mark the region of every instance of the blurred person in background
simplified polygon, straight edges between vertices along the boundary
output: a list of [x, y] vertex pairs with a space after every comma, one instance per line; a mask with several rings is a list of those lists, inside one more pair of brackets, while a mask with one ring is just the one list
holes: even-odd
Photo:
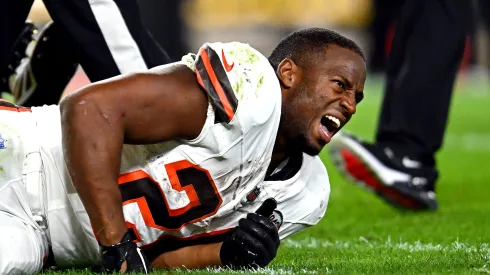
[[[49, 91], [63, 89], [71, 79], [80, 63], [89, 79], [93, 82], [109, 78], [124, 73], [143, 70], [168, 63], [172, 60], [143, 25], [137, 1], [114, 1], [110, 0], [94, 1], [67, 1], [43, 0], [45, 5], [55, 23], [54, 28], [45, 28], [46, 33], [39, 32], [33, 23], [25, 22], [34, 0], [18, 1], [4, 0], [0, 12], [0, 92], [11, 92], [17, 104], [27, 106], [58, 103], [60, 95]], [[164, 18], [168, 15], [175, 20], [179, 20], [176, 0], [150, 1], [159, 5], [160, 17]], [[176, 30], [171, 37], [173, 48], [183, 48], [181, 39], [173, 39], [179, 34]], [[36, 51], [25, 50], [33, 37], [37, 40], [42, 37], [42, 41], [37, 41]], [[18, 69], [28, 65], [20, 62], [28, 55], [32, 58], [28, 68]], [[25, 85], [14, 87], [15, 78], [23, 78]], [[151, 3], [147, 1], [145, 11], [149, 11]], [[48, 67], [50, 70], [35, 70]], [[44, 77], [47, 75], [56, 75], [57, 77]], [[169, 31], [173, 24], [164, 29]], [[180, 26], [178, 21], [173, 25]], [[49, 79], [49, 83], [42, 81]], [[23, 34], [18, 38], [19, 33]]]
[[[372, 0], [373, 12], [373, 17], [368, 29], [372, 40], [369, 55], [370, 56], [368, 66], [370, 73], [383, 73], [386, 69], [386, 65], [391, 47], [391, 44], [396, 26], [397, 19], [403, 6], [403, 1], [377, 0]], [[476, 0], [471, 1], [475, 16], [469, 21], [468, 36], [466, 48], [461, 66], [461, 69], [464, 70], [466, 65], [476, 65], [477, 61], [476, 54], [478, 46], [477, 39], [478, 26], [481, 22], [483, 28], [488, 32], [490, 29], [490, 1], [484, 0]]]
[[[440, 148], [443, 140], [455, 78], [463, 55], [468, 26], [471, 18], [471, 3], [466, 0], [413, 0], [404, 2], [397, 20], [396, 29], [386, 70], [385, 92], [374, 143], [368, 143], [346, 133], [337, 136], [332, 142], [329, 149], [336, 166], [345, 176], [369, 188], [390, 204], [401, 209], [418, 210], [435, 210], [438, 206], [435, 194], [435, 184], [438, 177], [435, 155]], [[392, 11], [397, 7], [390, 7]]]

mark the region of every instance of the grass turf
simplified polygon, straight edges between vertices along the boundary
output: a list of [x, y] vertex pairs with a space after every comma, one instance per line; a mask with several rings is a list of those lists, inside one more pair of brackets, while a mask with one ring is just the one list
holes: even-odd
[[[388, 206], [372, 194], [344, 180], [333, 167], [325, 151], [321, 155], [329, 170], [332, 192], [328, 209], [324, 218], [318, 225], [296, 235], [282, 243], [278, 256], [268, 268], [252, 272], [258, 274], [420, 274], [490, 274], [490, 168], [489, 164], [490, 150], [490, 92], [487, 87], [464, 83], [458, 90], [477, 90], [481, 93], [467, 92], [457, 92], [453, 99], [450, 119], [444, 147], [438, 155], [438, 162], [441, 173], [437, 188], [440, 210], [432, 213], [408, 213], [400, 212]], [[355, 117], [346, 128], [367, 139], [372, 139], [375, 129], [381, 96], [377, 91], [381, 90], [380, 81], [369, 82], [366, 89], [366, 100], [361, 104]], [[234, 272], [212, 269], [211, 270], [189, 271], [184, 270], [159, 272], [163, 274], [247, 274], [251, 272]], [[88, 270], [61, 271], [47, 274], [69, 274], [73, 275], [90, 274]]]

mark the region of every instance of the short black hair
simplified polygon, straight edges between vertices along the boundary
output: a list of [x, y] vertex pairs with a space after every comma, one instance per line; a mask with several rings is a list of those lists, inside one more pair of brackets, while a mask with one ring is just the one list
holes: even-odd
[[268, 59], [274, 69], [277, 69], [280, 62], [286, 58], [290, 58], [294, 61], [300, 63], [313, 54], [324, 53], [321, 49], [328, 47], [328, 45], [334, 45], [348, 49], [361, 56], [365, 60], [364, 54], [360, 47], [352, 40], [334, 31], [323, 28], [308, 28], [293, 32], [281, 40], [272, 52]]

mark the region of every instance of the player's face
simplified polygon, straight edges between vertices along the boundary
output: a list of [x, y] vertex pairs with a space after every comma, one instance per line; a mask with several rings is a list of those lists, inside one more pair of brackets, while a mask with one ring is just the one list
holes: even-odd
[[351, 118], [356, 111], [357, 104], [362, 100], [366, 73], [366, 66], [363, 58], [350, 50], [330, 45], [324, 56], [305, 69], [297, 68], [295, 83], [283, 99], [283, 121], [287, 124], [285, 127], [287, 139], [292, 141], [304, 152], [311, 155], [317, 155], [331, 139]]

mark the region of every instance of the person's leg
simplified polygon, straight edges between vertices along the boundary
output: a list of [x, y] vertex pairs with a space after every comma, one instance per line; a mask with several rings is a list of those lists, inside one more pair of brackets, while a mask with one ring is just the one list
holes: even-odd
[[368, 61], [369, 62], [368, 67], [371, 72], [385, 72], [387, 60], [386, 55], [386, 44], [388, 35], [395, 23], [401, 8], [403, 5], [403, 1], [399, 0], [394, 1], [392, 0], [373, 0], [373, 8], [374, 10], [373, 19], [369, 27], [369, 30], [371, 34], [372, 44]]
[[85, 0], [81, 1], [67, 0], [44, 0], [46, 6], [52, 17], [54, 22], [62, 28], [72, 42], [77, 54], [79, 61], [88, 77], [93, 82], [105, 79], [125, 73], [143, 70], [171, 62], [167, 55], [144, 27], [141, 20], [138, 5], [136, 0], [115, 1], [111, 0], [91, 1]]
[[11, 56], [12, 48], [19, 35], [23, 28], [28, 15], [34, 0], [1, 0], [0, 3], [0, 42], [0, 73], [2, 73], [6, 70], [8, 62]]
[[180, 61], [181, 57], [189, 52], [188, 47], [185, 42], [184, 29], [185, 28], [181, 12], [181, 8], [184, 4], [185, 1], [179, 0], [138, 0], [141, 9], [142, 21], [158, 43], [168, 54], [172, 62], [176, 61]]
[[41, 271], [48, 256], [48, 247], [47, 242], [43, 236], [36, 229], [19, 218], [2, 211], [0, 211], [0, 233], [2, 237], [0, 244], [0, 274], [10, 275], [19, 274], [33, 274]]
[[490, 1], [484, 0], [478, 0], [476, 5], [479, 12], [480, 17], [485, 27], [487, 32], [490, 32]]
[[400, 155], [406, 155], [419, 161], [428, 166], [435, 166], [435, 154], [441, 146], [448, 116], [451, 96], [456, 75], [463, 55], [468, 24], [470, 20], [470, 2], [465, 0], [416, 0], [408, 1], [397, 29], [394, 39], [388, 65], [386, 88], [378, 128], [376, 142], [380, 145], [389, 147]]
[[65, 87], [74, 74], [76, 66], [79, 62], [92, 82], [101, 80], [125, 73], [144, 70], [171, 62], [168, 56], [142, 25], [136, 0], [118, 1], [107, 0], [94, 2], [86, 1], [72, 1], [44, 0], [45, 4], [55, 22], [44, 27], [36, 39], [34, 53], [30, 54], [28, 60], [17, 68], [16, 74], [10, 74], [10, 78], [15, 80], [10, 83], [9, 91], [15, 95], [16, 104], [24, 106], [36, 106], [57, 104]]
[[42, 216], [32, 212], [37, 208], [35, 193], [28, 193], [26, 186], [36, 186], [41, 185], [40, 162], [35, 161], [37, 157], [31, 149], [36, 147], [37, 143], [35, 137], [31, 135], [33, 126], [28, 124], [30, 114], [27, 109], [18, 107], [6, 101], [0, 100], [0, 156], [0, 235], [2, 239], [0, 243], [0, 274], [32, 274], [40, 271], [48, 258], [49, 248], [47, 237], [41, 226], [46, 224], [42, 222]]
[[435, 165], [435, 153], [441, 146], [448, 116], [451, 95], [456, 74], [463, 54], [466, 35], [471, 13], [469, 1], [463, 0], [414, 0], [406, 2], [398, 22], [388, 63], [386, 89], [381, 112], [375, 144], [369, 144], [347, 134], [340, 135], [331, 142], [330, 149], [338, 168], [351, 178], [373, 190], [381, 197], [394, 206], [409, 209], [437, 209], [434, 188], [438, 175]]
[[64, 32], [60, 29], [59, 24], [54, 24], [50, 22], [34, 35], [26, 53], [26, 58], [24, 58], [13, 74], [9, 75], [9, 90], [13, 95], [15, 103], [22, 106], [27, 107], [57, 104], [65, 88], [72, 78], [76, 71], [78, 66], [77, 58], [74, 50], [67, 38]]
[[[2, 92], [8, 91], [7, 82], [8, 77], [24, 56], [24, 53], [35, 26], [31, 24], [27, 26], [24, 25], [34, 0], [0, 0], [0, 82], [0, 96]], [[19, 36], [22, 32], [24, 34]]]

